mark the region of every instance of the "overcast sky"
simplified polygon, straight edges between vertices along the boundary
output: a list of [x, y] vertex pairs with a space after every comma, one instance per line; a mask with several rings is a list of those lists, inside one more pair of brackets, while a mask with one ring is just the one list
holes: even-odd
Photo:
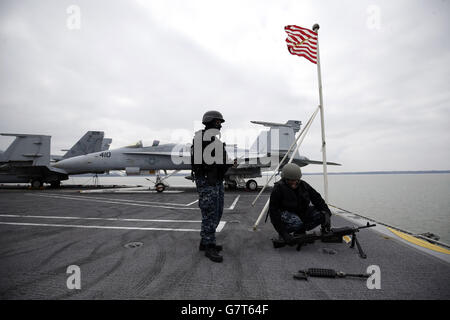
[[[149, 145], [154, 138], [166, 142], [189, 142], [205, 111], [215, 109], [222, 112], [226, 120], [223, 127], [225, 142], [244, 144], [240, 132], [255, 133], [263, 127], [251, 124], [251, 120], [282, 122], [293, 119], [306, 123], [319, 101], [316, 65], [301, 57], [290, 55], [286, 47], [284, 26], [291, 24], [309, 28], [315, 23], [321, 24], [319, 32], [328, 160], [343, 163], [342, 167], [328, 169], [332, 171], [421, 170], [450, 169], [450, 89], [450, 2], [441, 0], [351, 1], [102, 1], [2, 1], [0, 8], [0, 132], [47, 134], [52, 136], [52, 154], [70, 147], [88, 130], [103, 130], [113, 141], [111, 149], [142, 140]], [[320, 120], [318, 116], [301, 148], [301, 154], [316, 160], [321, 160]], [[321, 172], [321, 166], [307, 166], [305, 172]], [[0, 149], [5, 149], [10, 140], [3, 137], [0, 141]]]

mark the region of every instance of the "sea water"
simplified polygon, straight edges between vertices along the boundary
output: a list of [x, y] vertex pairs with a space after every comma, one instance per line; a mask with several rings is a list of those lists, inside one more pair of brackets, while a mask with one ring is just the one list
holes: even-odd
[[[329, 203], [335, 206], [414, 233], [421, 233], [430, 232], [439, 236], [441, 241], [450, 244], [450, 174], [356, 174], [328, 175], [329, 193]], [[108, 176], [99, 176], [99, 184], [142, 185], [150, 186], [151, 182], [146, 179], [155, 180], [153, 176], [130, 176], [126, 177]], [[323, 175], [304, 175], [303, 179], [323, 195]], [[196, 186], [192, 182], [181, 176], [172, 176], [166, 181], [172, 186]], [[92, 177], [79, 177], [73, 176], [62, 184], [92, 184]], [[256, 179], [261, 187], [268, 179], [267, 175]]]

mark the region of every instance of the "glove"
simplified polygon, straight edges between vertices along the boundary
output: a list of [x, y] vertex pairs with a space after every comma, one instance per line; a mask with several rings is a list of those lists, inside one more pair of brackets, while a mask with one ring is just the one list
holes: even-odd
[[331, 228], [331, 224], [330, 213], [326, 212], [327, 211], [322, 211], [322, 213], [324, 216], [324, 221], [321, 226], [324, 231], [329, 232]]

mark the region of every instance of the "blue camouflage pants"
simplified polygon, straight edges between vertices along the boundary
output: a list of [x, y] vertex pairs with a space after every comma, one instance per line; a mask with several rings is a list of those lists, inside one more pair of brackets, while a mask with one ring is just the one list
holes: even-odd
[[302, 232], [314, 229], [316, 227], [324, 222], [324, 214], [316, 210], [314, 206], [309, 206], [309, 207], [305, 215], [302, 220], [297, 214], [291, 212], [285, 211], [281, 212], [281, 220], [284, 224], [287, 232], [291, 233], [292, 232]]
[[215, 233], [221, 219], [223, 213], [224, 201], [224, 189], [223, 182], [219, 182], [215, 185], [210, 186], [204, 178], [197, 178], [196, 181], [197, 190], [199, 195], [199, 208], [201, 209], [202, 217], [201, 231], [200, 233], [202, 245], [216, 244], [216, 240]]

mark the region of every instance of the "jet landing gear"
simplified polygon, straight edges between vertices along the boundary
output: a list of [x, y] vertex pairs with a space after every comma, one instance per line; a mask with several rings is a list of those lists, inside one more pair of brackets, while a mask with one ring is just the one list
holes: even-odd
[[40, 189], [43, 185], [43, 181], [38, 179], [33, 179], [31, 182], [31, 188], [34, 189]]
[[258, 185], [256, 181], [254, 180], [248, 180], [246, 183], [246, 188], [250, 191], [256, 191], [258, 187]]
[[156, 170], [156, 181], [152, 181], [152, 180], [147, 178], [145, 179], [153, 183], [154, 183], [154, 188], [158, 193], [162, 193], [164, 190], [170, 186], [166, 183], [164, 183], [164, 179], [165, 180], [171, 176], [179, 172], [181, 170], [176, 170], [171, 173], [172, 174], [167, 175], [167, 171], [164, 170], [166, 175], [162, 178], [161, 179], [160, 171], [162, 170]]
[[252, 179], [246, 182], [243, 178], [239, 177], [233, 177], [233, 179], [227, 179], [225, 183], [227, 188], [230, 190], [233, 190], [240, 189], [244, 188], [249, 191], [256, 191], [258, 187], [258, 185], [256, 181]]
[[165, 190], [166, 186], [165, 184], [161, 183], [157, 183], [155, 186], [155, 190], [159, 193], [163, 192]]

